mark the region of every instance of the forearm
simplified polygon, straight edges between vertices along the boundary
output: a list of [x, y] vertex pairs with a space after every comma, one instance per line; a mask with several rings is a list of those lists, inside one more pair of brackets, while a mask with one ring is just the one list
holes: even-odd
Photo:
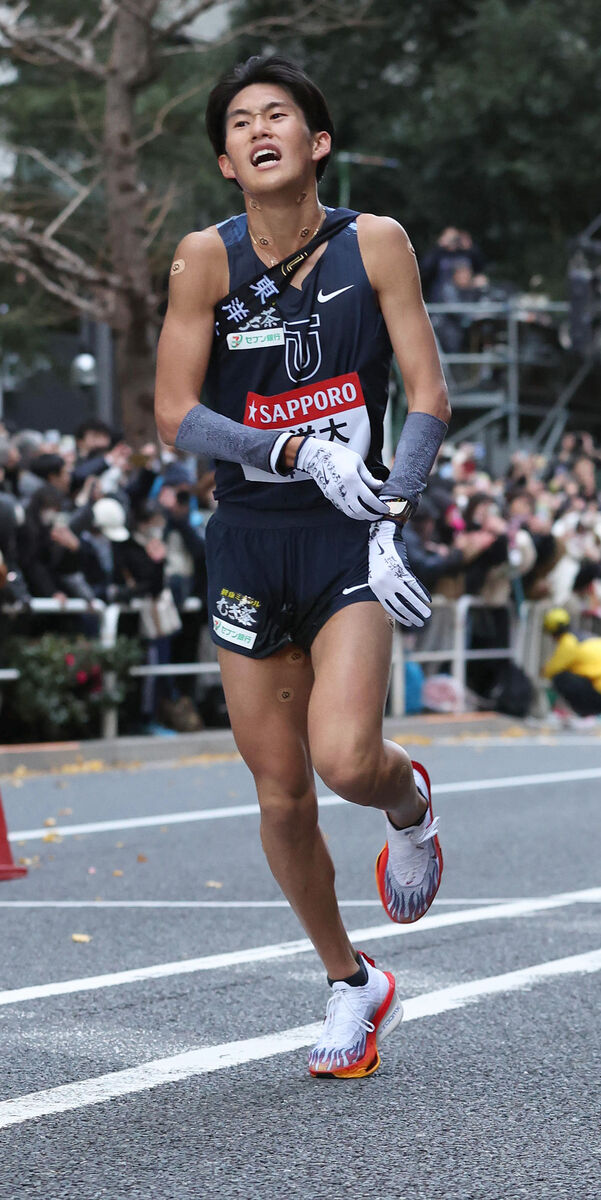
[[408, 414], [398, 443], [391, 472], [381, 494], [386, 497], [403, 497], [418, 505], [420, 497], [426, 486], [427, 480], [447, 431], [448, 425], [433, 413], [412, 411]]
[[272, 473], [276, 473], [276, 464], [282, 450], [290, 437], [289, 433], [279, 434], [264, 430], [255, 430], [211, 410], [201, 404], [197, 404], [186, 414], [179, 427], [175, 439], [176, 448], [218, 459], [251, 466]]

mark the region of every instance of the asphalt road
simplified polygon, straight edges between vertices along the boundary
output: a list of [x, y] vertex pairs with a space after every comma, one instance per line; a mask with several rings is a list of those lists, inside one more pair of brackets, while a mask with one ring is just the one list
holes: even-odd
[[42, 1196], [47, 1200], [234, 1198], [330, 1200], [353, 1194], [385, 1200], [502, 1200], [515, 1197], [591, 1200], [601, 1191], [601, 1032], [601, 739], [595, 733], [547, 738], [450, 738], [408, 748], [427, 763], [435, 785], [445, 863], [443, 885], [431, 913], [408, 932], [390, 924], [377, 900], [372, 866], [383, 839], [379, 815], [329, 800], [321, 818], [336, 863], [344, 916], [359, 945], [395, 974], [407, 1017], [383, 1048], [381, 1070], [364, 1081], [314, 1081], [306, 1071], [306, 1056], [329, 995], [322, 971], [263, 862], [252, 781], [233, 755], [195, 765], [156, 764], [143, 768], [5, 779], [0, 785], [15, 856], [30, 860], [28, 877], [0, 887], [3, 954], [0, 981], [0, 1199]]

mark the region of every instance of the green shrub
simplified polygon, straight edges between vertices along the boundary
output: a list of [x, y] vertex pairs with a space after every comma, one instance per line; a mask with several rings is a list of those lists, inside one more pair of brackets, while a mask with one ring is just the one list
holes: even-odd
[[82, 637], [45, 634], [39, 639], [19, 637], [11, 640], [3, 650], [5, 665], [18, 669], [21, 675], [6, 694], [5, 709], [8, 716], [15, 716], [31, 731], [41, 738], [73, 736], [94, 736], [99, 732], [101, 711], [122, 704], [129, 690], [136, 685], [129, 675], [129, 669], [143, 659], [143, 650], [138, 642], [126, 637], [119, 637], [113, 647], [105, 647], [100, 642]]

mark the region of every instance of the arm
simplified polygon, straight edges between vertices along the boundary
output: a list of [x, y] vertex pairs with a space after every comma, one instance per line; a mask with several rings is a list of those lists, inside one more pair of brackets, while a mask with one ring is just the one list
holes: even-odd
[[212, 411], [198, 401], [210, 360], [213, 337], [215, 305], [228, 293], [228, 267], [226, 250], [215, 228], [187, 235], [176, 249], [176, 262], [185, 264], [170, 276], [169, 305], [158, 347], [155, 401], [155, 414], [160, 437], [166, 444], [210, 457], [252, 465], [272, 472], [286, 437], [262, 430], [254, 430]]
[[417, 505], [447, 428], [450, 412], [446, 386], [429, 317], [424, 306], [415, 254], [405, 231], [392, 219], [363, 214], [357, 221], [361, 251], [368, 276], [376, 293], [405, 386], [409, 411], [399, 442], [390, 476], [383, 490], [383, 496], [404, 497]]
[[579, 643], [574, 634], [568, 633], [559, 639], [553, 654], [543, 666], [542, 673], [546, 678], [552, 678], [559, 673], [570, 669], [574, 660]]

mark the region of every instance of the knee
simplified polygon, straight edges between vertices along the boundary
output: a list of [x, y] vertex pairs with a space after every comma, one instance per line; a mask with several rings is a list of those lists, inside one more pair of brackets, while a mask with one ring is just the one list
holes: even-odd
[[382, 771], [382, 748], [379, 740], [374, 739], [373, 744], [349, 744], [339, 742], [318, 756], [315, 761], [315, 767], [324, 784], [339, 796], [354, 803], [370, 806]]
[[263, 778], [255, 780], [261, 813], [261, 824], [264, 829], [267, 825], [272, 830], [284, 833], [288, 831], [305, 832], [317, 826], [318, 821], [317, 802], [313, 783], [305, 780], [295, 788], [288, 780], [285, 785], [282, 781]]

